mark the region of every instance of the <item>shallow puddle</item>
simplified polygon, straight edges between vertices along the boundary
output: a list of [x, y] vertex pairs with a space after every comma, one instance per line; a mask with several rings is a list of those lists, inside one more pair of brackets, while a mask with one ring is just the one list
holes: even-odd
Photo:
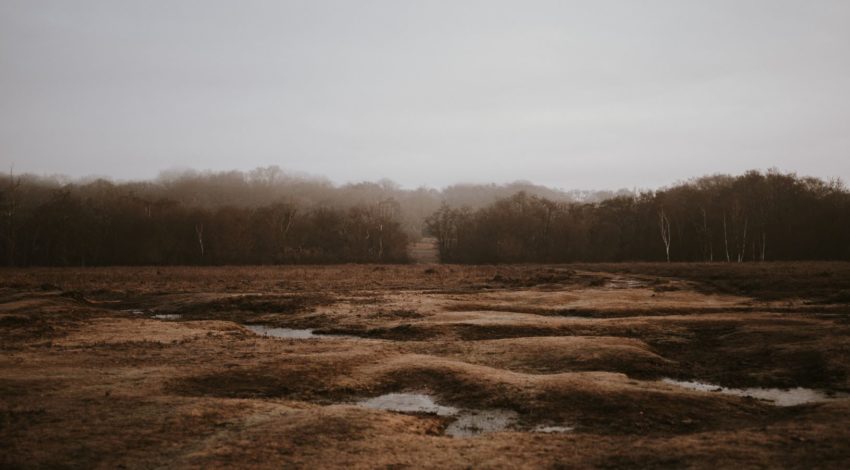
[[312, 329], [298, 329], [284, 328], [270, 327], [263, 325], [244, 325], [244, 327], [259, 335], [278, 338], [293, 339], [307, 339], [327, 337], [328, 336], [315, 334]]
[[574, 431], [575, 428], [570, 426], [548, 426], [540, 425], [533, 428], [533, 432], [542, 433], [565, 433]]
[[477, 410], [461, 409], [436, 403], [431, 396], [421, 393], [391, 393], [358, 402], [357, 404], [368, 408], [400, 412], [434, 414], [440, 416], [452, 416], [457, 418], [448, 425], [444, 433], [449, 436], [456, 437], [470, 437], [486, 433], [502, 431], [515, 425], [519, 417], [515, 411], [498, 409], [486, 410]]
[[813, 389], [798, 387], [789, 389], [767, 388], [731, 388], [695, 381], [679, 381], [665, 378], [661, 380], [665, 383], [689, 389], [706, 392], [713, 392], [744, 397], [748, 397], [771, 402], [777, 406], [794, 406], [809, 403], [822, 402], [837, 398], [837, 396]]
[[182, 314], [156, 314], [151, 316], [153, 317], [151, 318], [162, 320], [175, 320], [182, 319]]
[[264, 325], [241, 325], [258, 335], [269, 337], [285, 339], [328, 339], [365, 340], [364, 338], [348, 335], [326, 334], [321, 334], [315, 333], [313, 329], [299, 329], [272, 327]]
[[439, 405], [429, 395], [416, 393], [391, 393], [358, 402], [359, 405], [369, 408], [391, 411], [435, 414], [441, 416], [452, 416], [458, 413], [459, 409], [452, 407]]
[[647, 287], [648, 283], [642, 280], [627, 278], [616, 277], [610, 279], [604, 286], [613, 289], [631, 289], [642, 288]]
[[446, 428], [445, 434], [454, 437], [469, 437], [481, 434], [502, 431], [507, 429], [515, 424], [518, 419], [518, 413], [508, 410], [493, 409], [495, 410], [471, 410], [465, 411], [459, 415], [457, 419]]

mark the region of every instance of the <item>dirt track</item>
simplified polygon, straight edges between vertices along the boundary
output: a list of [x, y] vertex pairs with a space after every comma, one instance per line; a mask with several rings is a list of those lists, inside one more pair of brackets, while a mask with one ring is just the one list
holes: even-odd
[[[476, 267], [444, 266], [352, 266], [256, 268], [137, 268], [5, 270], [0, 281], [0, 460], [2, 467], [381, 467], [761, 467], [847, 468], [850, 462], [850, 305], [839, 295], [850, 282], [848, 264], [811, 264], [750, 267], [631, 265]], [[437, 403], [475, 414], [498, 410], [513, 419], [505, 429], [464, 438], [444, 435], [458, 416], [371, 409], [357, 402], [397, 391], [429, 394]], [[661, 379], [694, 380], [735, 388], [810, 388], [822, 399], [790, 407], [734, 394], [691, 390]], [[278, 339], [255, 334], [245, 324], [314, 331], [315, 339]], [[747, 279], [748, 292], [737, 289], [726, 279]], [[781, 279], [779, 292], [767, 289]]]

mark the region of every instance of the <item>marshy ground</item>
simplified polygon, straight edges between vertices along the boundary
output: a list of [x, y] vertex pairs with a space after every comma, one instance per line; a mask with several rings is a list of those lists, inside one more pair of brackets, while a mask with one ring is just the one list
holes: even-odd
[[453, 266], [449, 265], [277, 267], [34, 269], [4, 270], [0, 279], [0, 467], [83, 467], [87, 468], [210, 467], [484, 468], [491, 467], [773, 467], [848, 468], [850, 455], [850, 263], [767, 263], [763, 264], [613, 264], [537, 266]]

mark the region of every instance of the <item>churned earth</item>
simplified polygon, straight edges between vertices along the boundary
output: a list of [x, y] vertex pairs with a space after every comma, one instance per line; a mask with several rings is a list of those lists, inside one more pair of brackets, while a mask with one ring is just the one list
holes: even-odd
[[164, 268], [7, 269], [0, 272], [0, 466], [7, 468], [76, 467], [94, 468], [209, 467], [361, 468], [746, 467], [848, 468], [850, 454], [850, 263], [771, 263], [737, 265], [719, 264], [618, 264], [526, 266], [456, 266], [452, 265]]

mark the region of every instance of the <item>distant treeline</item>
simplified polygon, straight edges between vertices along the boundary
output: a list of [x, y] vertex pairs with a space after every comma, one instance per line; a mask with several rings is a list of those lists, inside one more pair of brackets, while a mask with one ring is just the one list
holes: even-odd
[[192, 208], [170, 201], [147, 202], [130, 196], [97, 200], [83, 199], [67, 191], [60, 191], [33, 211], [16, 218], [13, 237], [5, 236], [6, 260], [19, 265], [164, 265], [374, 262], [405, 262], [408, 237], [384, 207], [320, 208], [305, 211], [283, 203], [251, 209], [231, 207], [212, 209]]
[[334, 188], [324, 182], [288, 177], [272, 169], [252, 176], [241, 174], [187, 174], [151, 182], [114, 183], [102, 179], [84, 183], [63, 183], [55, 179], [10, 175], [0, 191], [0, 256], [4, 265], [88, 266], [93, 265], [197, 265], [374, 262], [407, 262], [408, 233], [401, 228], [399, 205], [391, 198], [375, 197], [376, 203], [352, 201], [346, 204], [330, 202], [313, 202], [308, 198], [334, 195]]
[[275, 166], [246, 172], [195, 172], [167, 173], [152, 181], [114, 182], [102, 179], [83, 181], [12, 174], [0, 181], [0, 264], [5, 265], [75, 265], [246, 264], [369, 262], [405, 262], [408, 240], [421, 236], [425, 218], [439, 208], [441, 203], [477, 208], [520, 191], [560, 201], [600, 200], [615, 194], [610, 192], [564, 192], [522, 182], [503, 185], [456, 185], [440, 190], [425, 188], [406, 190], [387, 180], [338, 186], [319, 178], [288, 175]]
[[438, 240], [441, 259], [445, 262], [476, 263], [607, 261], [717, 261], [730, 262], [780, 260], [850, 260], [850, 195], [839, 181], [830, 182], [772, 171], [765, 173], [752, 171], [738, 177], [720, 176], [703, 177], [668, 189], [612, 198], [599, 203], [566, 203], [521, 193], [479, 209], [455, 208], [445, 205], [427, 219], [427, 228]]
[[850, 195], [840, 183], [775, 172], [751, 172], [739, 177], [710, 176], [656, 192], [566, 192], [524, 183], [504, 185], [458, 185], [439, 190], [424, 188], [405, 190], [388, 181], [337, 186], [320, 179], [289, 176], [274, 166], [248, 172], [166, 174], [155, 181], [118, 183], [101, 179], [84, 182], [11, 174], [0, 183], [0, 263], [15, 266], [279, 264], [286, 263], [407, 262], [407, 243], [428, 231], [438, 239], [441, 258], [444, 262], [477, 263], [656, 260], [691, 261], [738, 261], [806, 259], [850, 259]]

